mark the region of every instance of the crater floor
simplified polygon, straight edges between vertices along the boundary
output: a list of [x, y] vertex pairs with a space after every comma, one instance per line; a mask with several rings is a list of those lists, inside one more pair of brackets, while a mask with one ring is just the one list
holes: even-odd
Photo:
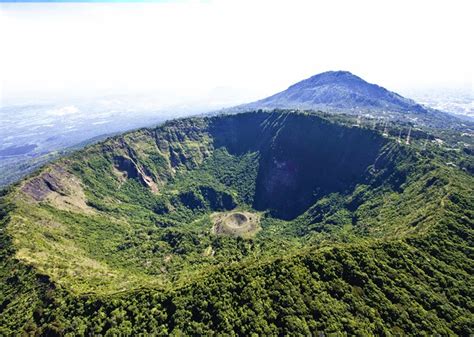
[[248, 238], [255, 236], [261, 229], [260, 224], [260, 214], [246, 211], [231, 211], [229, 212], [221, 212], [212, 214], [211, 217], [213, 224], [212, 233], [226, 235]]

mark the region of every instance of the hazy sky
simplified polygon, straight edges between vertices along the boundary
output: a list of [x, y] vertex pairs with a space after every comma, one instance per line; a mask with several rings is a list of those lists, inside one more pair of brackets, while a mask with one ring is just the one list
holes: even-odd
[[179, 97], [206, 95], [235, 96], [236, 100], [254, 99], [282, 90], [297, 81], [327, 70], [348, 70], [367, 80], [397, 91], [418, 87], [473, 87], [473, 0], [438, 1], [434, 0], [386, 1], [375, 0], [321, 1], [238, 1], [173, 1], [149, 3], [89, 4], [1, 4], [0, 29], [0, 67], [1, 91], [4, 102], [13, 97], [87, 95], [132, 92], [172, 92]]

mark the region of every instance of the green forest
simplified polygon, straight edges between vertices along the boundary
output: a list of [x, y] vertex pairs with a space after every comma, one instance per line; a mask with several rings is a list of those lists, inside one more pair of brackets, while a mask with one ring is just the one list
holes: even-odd
[[[466, 148], [444, 148], [432, 140], [440, 136], [436, 130], [414, 130], [409, 145], [383, 133], [378, 127], [355, 125], [351, 116], [277, 110], [172, 120], [154, 128], [144, 128], [113, 137], [60, 158], [0, 193], [0, 335], [66, 336], [205, 335], [228, 336], [318, 335], [399, 336], [453, 335], [468, 336], [474, 334], [474, 201], [473, 154]], [[391, 133], [397, 135], [411, 126], [397, 123]], [[254, 221], [245, 228], [239, 221]], [[454, 133], [446, 132], [447, 144]]]

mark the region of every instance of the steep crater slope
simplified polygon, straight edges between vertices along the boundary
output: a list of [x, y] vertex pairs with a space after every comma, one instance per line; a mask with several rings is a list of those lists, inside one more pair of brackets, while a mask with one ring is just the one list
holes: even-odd
[[[207, 292], [206, 281], [213, 285], [209, 288], [236, 303], [254, 301], [242, 289], [242, 269], [257, 280], [245, 278], [251, 288], [269, 301], [266, 306], [280, 308], [303, 307], [297, 294], [309, 289], [317, 289], [318, 296], [329, 296], [319, 304], [307, 304], [313, 311], [335, 316], [323, 309], [325, 301], [346, 320], [337, 322], [339, 329], [366, 334], [387, 321], [389, 315], [353, 312], [352, 307], [370, 307], [383, 303], [403, 315], [409, 302], [414, 301], [425, 310], [422, 297], [412, 282], [398, 280], [393, 274], [399, 264], [403, 280], [414, 278], [428, 291], [430, 282], [440, 285], [446, 277], [454, 284], [453, 297], [447, 300], [436, 296], [429, 305], [442, 301], [450, 315], [466, 319], [466, 303], [455, 297], [467, 290], [461, 285], [469, 279], [469, 264], [458, 264], [458, 276], [446, 264], [450, 257], [465, 258], [467, 253], [443, 248], [438, 258], [423, 239], [444, 243], [446, 232], [439, 230], [440, 223], [450, 223], [455, 211], [445, 211], [451, 204], [466, 203], [463, 187], [470, 178], [462, 173], [455, 177], [432, 158], [388, 139], [372, 130], [344, 125], [315, 114], [276, 112], [255, 112], [235, 115], [175, 120], [153, 129], [143, 129], [111, 138], [57, 161], [20, 183], [1, 199], [7, 210], [2, 215], [3, 228], [2, 235], [4, 264], [2, 278], [6, 291], [1, 303], [2, 310], [14, 313], [18, 327], [28, 320], [43, 329], [81, 316], [88, 332], [103, 333], [117, 326], [125, 316], [137, 323], [135, 333], [148, 331], [149, 318], [137, 318], [129, 303], [139, 306], [155, 304], [161, 333], [188, 331], [237, 331], [233, 324], [222, 326], [208, 313], [215, 311], [245, 317], [217, 303]], [[291, 314], [282, 310], [268, 318], [274, 326], [258, 331], [262, 334], [282, 333], [300, 325], [283, 319]], [[418, 326], [424, 331], [459, 332], [465, 325], [454, 327], [438, 311], [433, 319]], [[456, 213], [457, 221], [449, 231], [457, 233], [445, 247], [460, 247], [465, 239], [466, 216]], [[313, 324], [309, 331], [328, 328], [320, 316], [304, 319]], [[411, 322], [401, 318], [388, 331], [407, 331]], [[98, 308], [118, 317], [108, 323], [101, 322]], [[417, 256], [416, 266], [400, 264], [404, 256]], [[436, 260], [434, 271], [424, 271], [423, 261]], [[294, 281], [292, 286], [277, 278], [292, 269], [295, 273], [284, 277]], [[34, 300], [43, 312], [34, 312], [24, 304]], [[257, 329], [257, 321], [251, 321], [249, 330], [239, 330], [242, 336]], [[352, 318], [362, 325], [362, 330], [350, 330]], [[400, 294], [389, 294], [389, 284], [400, 290]], [[292, 297], [290, 302], [276, 303], [275, 298]], [[363, 294], [366, 286], [380, 299]], [[377, 265], [376, 255], [381, 255], [384, 265]], [[343, 293], [350, 297], [351, 305], [342, 300]], [[15, 310], [17, 306], [24, 309], [24, 318]], [[200, 308], [198, 312], [187, 312], [189, 306]], [[284, 292], [274, 298], [270, 293], [278, 290]], [[228, 222], [215, 221], [216, 213]], [[190, 303], [203, 296], [203, 304]], [[186, 321], [198, 324], [186, 328]], [[51, 301], [51, 296], [66, 300]], [[141, 305], [140, 295], [147, 299]], [[436, 325], [442, 330], [429, 330]]]
[[[288, 222], [300, 217], [318, 201], [328, 196], [350, 196], [360, 184], [381, 185], [377, 176], [386, 171], [397, 176], [392, 159], [387, 159], [386, 152], [397, 158], [398, 152], [386, 146], [388, 141], [373, 131], [346, 127], [314, 115], [275, 112], [271, 113], [253, 113], [202, 119], [196, 118], [173, 121], [155, 129], [144, 129], [109, 139], [49, 166], [21, 184], [15, 198], [22, 213], [18, 218], [18, 226], [35, 237], [41, 244], [18, 236], [19, 248], [17, 256], [26, 262], [34, 264], [46, 274], [54, 273], [59, 280], [74, 283], [80, 292], [83, 286], [92, 290], [97, 286], [129, 287], [145, 281], [170, 280], [170, 275], [188, 268], [187, 263], [195, 263], [194, 267], [223, 262], [238, 248], [225, 247], [217, 251], [220, 259], [208, 260], [202, 258], [201, 253], [210, 247], [215, 251], [216, 239], [212, 234], [211, 212], [228, 211], [241, 208], [265, 213], [262, 224], [277, 230], [279, 221]], [[62, 277], [62, 269], [79, 270], [81, 276], [74, 280], [68, 272]], [[403, 183], [390, 178], [384, 184]], [[146, 239], [141, 242], [136, 238], [143, 235]], [[299, 239], [293, 232], [291, 239]], [[137, 274], [125, 271], [135, 270]]]
[[[12, 221], [17, 229], [12, 235], [18, 246], [17, 258], [34, 266], [58, 282], [72, 287], [77, 291], [113, 291], [132, 288], [147, 284], [163, 285], [189, 273], [200, 273], [207, 265], [218, 265], [235, 259], [239, 261], [255, 254], [271, 256], [281, 242], [304, 244], [308, 235], [336, 232], [345, 228], [357, 236], [367, 224], [357, 212], [374, 195], [390, 191], [401, 192], [410, 168], [416, 160], [414, 156], [371, 130], [344, 126], [316, 116], [302, 113], [262, 112], [210, 118], [195, 118], [172, 121], [154, 129], [144, 129], [109, 139], [47, 167], [37, 175], [23, 182], [14, 197], [19, 211]], [[246, 211], [262, 213], [261, 226], [253, 223], [248, 233], [258, 234], [250, 244], [237, 240], [237, 231], [219, 231], [223, 233], [236, 233], [227, 238], [215, 233], [211, 212]], [[376, 222], [366, 232], [376, 231], [380, 223]], [[406, 163], [407, 168], [398, 170], [399, 163]], [[382, 204], [369, 207], [386, 207]]]

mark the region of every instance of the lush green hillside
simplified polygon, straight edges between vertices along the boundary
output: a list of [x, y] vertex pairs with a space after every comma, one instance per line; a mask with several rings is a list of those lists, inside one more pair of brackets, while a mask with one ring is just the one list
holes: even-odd
[[59, 160], [11, 188], [2, 198], [0, 334], [27, 332], [43, 335], [84, 334], [135, 334], [142, 332], [165, 334], [207, 334], [238, 335], [309, 334], [313, 332], [344, 332], [363, 335], [422, 334], [468, 334], [473, 332], [473, 208], [472, 174], [455, 165], [469, 167], [472, 157], [465, 153], [446, 153], [430, 146], [424, 148], [415, 140], [412, 146], [397, 143], [375, 131], [307, 113], [257, 112], [236, 115], [176, 120], [154, 129], [144, 129], [111, 138]]

